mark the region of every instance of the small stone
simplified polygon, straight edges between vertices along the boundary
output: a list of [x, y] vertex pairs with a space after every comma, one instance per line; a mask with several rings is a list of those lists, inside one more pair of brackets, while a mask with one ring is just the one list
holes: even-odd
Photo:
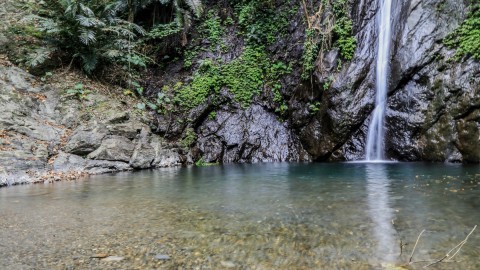
[[106, 253], [98, 253], [90, 257], [93, 258], [100, 258], [100, 259], [108, 257], [108, 254]]
[[124, 259], [124, 257], [116, 256], [108, 256], [108, 257], [101, 259], [104, 261], [110, 262], [113, 261], [120, 261]]
[[155, 257], [155, 259], [160, 260], [170, 260], [171, 257], [167, 255], [161, 254], [157, 254]]
[[220, 263], [223, 267], [230, 268], [235, 268], [236, 266], [233, 262], [229, 261], [221, 261]]

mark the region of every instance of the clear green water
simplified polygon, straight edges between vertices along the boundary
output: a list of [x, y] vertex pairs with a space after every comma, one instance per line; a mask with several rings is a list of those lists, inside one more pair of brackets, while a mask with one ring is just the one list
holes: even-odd
[[[461, 242], [475, 225], [480, 225], [480, 166], [408, 163], [382, 164], [349, 163], [329, 164], [280, 164], [231, 165], [206, 167], [178, 168], [95, 176], [85, 180], [12, 187], [0, 189], [0, 269], [287, 269], [421, 269], [432, 260], [440, 259], [451, 249]], [[480, 269], [480, 229], [476, 229], [452, 262], [441, 262], [428, 269]], [[426, 228], [412, 259], [418, 263], [406, 265], [418, 234]], [[110, 261], [90, 257], [99, 253], [123, 257], [122, 261]], [[156, 260], [155, 255], [169, 255], [170, 260]]]

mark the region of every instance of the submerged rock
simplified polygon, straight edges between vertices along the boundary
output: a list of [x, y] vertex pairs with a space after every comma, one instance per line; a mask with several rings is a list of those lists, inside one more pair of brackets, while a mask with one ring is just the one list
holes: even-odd
[[100, 260], [107, 262], [120, 261], [121, 261], [125, 259], [124, 257], [118, 256], [109, 256], [107, 257]]
[[156, 254], [158, 255], [155, 255], [155, 259], [160, 260], [169, 260], [172, 258], [168, 255], [160, 254]]

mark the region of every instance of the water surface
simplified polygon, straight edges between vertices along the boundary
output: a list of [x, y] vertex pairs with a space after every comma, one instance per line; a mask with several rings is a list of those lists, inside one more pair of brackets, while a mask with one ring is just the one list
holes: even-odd
[[[365, 163], [311, 164], [278, 164], [231, 165], [206, 167], [176, 168], [95, 176], [86, 180], [12, 187], [0, 189], [0, 265], [2, 269], [290, 269], [394, 269], [401, 266], [410, 269], [420, 269], [431, 261], [440, 259], [451, 249], [461, 242], [475, 225], [480, 225], [480, 166], [408, 163], [369, 164]], [[480, 269], [480, 228], [471, 236], [452, 262], [442, 262], [430, 268], [436, 269]], [[416, 263], [406, 266], [418, 234], [426, 229], [416, 249], [413, 259]], [[118, 262], [90, 257], [101, 253], [124, 258]], [[157, 260], [155, 255], [168, 255], [170, 260]]]

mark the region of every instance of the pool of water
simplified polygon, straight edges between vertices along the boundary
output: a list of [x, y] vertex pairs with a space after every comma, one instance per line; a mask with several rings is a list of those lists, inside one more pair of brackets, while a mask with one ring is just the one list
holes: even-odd
[[[0, 268], [5, 269], [298, 269], [419, 269], [441, 258], [464, 239], [475, 225], [480, 225], [480, 166], [410, 163], [373, 163], [299, 164], [276, 163], [266, 164], [232, 165], [166, 169], [109, 175], [100, 175], [77, 181], [0, 188]], [[428, 268], [434, 269], [480, 269], [480, 229], [476, 229], [451, 261], [445, 260]], [[425, 229], [416, 247], [411, 264], [408, 264], [417, 236]]]

